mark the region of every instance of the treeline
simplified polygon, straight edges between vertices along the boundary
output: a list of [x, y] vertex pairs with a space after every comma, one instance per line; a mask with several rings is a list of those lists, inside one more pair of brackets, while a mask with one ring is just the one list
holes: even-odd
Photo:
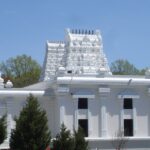
[[119, 59], [111, 63], [110, 67], [111, 71], [114, 75], [145, 75], [145, 72], [148, 68], [147, 67], [142, 69], [139, 69], [129, 62], [128, 60]]
[[11, 80], [13, 82], [13, 86], [16, 87], [24, 87], [38, 82], [40, 77], [41, 71], [41, 67], [36, 60], [32, 59], [31, 56], [23, 55], [19, 56], [18, 56], [10, 58], [4, 62], [1, 62], [0, 65], [0, 71], [2, 74], [2, 78], [3, 76], [5, 83], [7, 80]]

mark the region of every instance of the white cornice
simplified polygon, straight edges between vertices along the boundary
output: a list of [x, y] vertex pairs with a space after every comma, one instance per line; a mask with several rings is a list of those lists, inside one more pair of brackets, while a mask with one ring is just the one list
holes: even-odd
[[[84, 138], [88, 141], [112, 141], [112, 137], [101, 138], [97, 137], [87, 137], [89, 138]], [[135, 137], [137, 136], [133, 137], [124, 137], [124, 139], [131, 140], [150, 140], [150, 136], [145, 137], [139, 136], [141, 137]], [[116, 141], [118, 139], [116, 136]], [[114, 139], [115, 139], [115, 138], [114, 137]]]
[[31, 91], [25, 90], [0, 90], [0, 95], [29, 95], [30, 94], [37, 95], [41, 96], [45, 94], [45, 91], [43, 90], [36, 90], [38, 91], [34, 90], [29, 90]]
[[57, 83], [60, 84], [93, 84], [97, 85], [101, 84], [112, 85], [150, 85], [150, 79], [140, 78], [120, 78], [106, 77], [102, 78], [94, 77], [58, 77], [57, 79]]

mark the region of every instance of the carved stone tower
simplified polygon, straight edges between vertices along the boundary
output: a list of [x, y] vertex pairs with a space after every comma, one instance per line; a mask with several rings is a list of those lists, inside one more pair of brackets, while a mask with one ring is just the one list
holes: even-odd
[[97, 75], [110, 73], [110, 71], [107, 60], [104, 53], [103, 52], [103, 48], [102, 39], [99, 30], [94, 31], [92, 30], [74, 30], [70, 31], [70, 29], [67, 29], [66, 32], [66, 43], [65, 47], [66, 51], [66, 65], [65, 67], [68, 72], [79, 75]]
[[74, 30], [66, 29], [65, 42], [47, 42], [46, 50], [46, 54], [44, 62], [43, 67], [41, 78], [42, 81], [53, 79], [58, 75], [60, 75], [60, 73], [64, 75], [85, 76], [83, 75], [97, 76], [101, 76], [111, 75], [107, 60], [103, 51], [103, 45], [101, 35], [99, 30]]

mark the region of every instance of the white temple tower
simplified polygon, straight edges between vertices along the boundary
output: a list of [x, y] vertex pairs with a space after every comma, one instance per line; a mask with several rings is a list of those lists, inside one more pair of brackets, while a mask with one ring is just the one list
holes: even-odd
[[65, 53], [64, 51], [65, 51], [64, 47], [65, 45], [64, 43], [59, 41], [60, 42], [53, 42], [47, 41], [46, 46], [46, 52], [43, 66], [42, 71], [41, 77], [41, 81], [44, 81], [49, 80], [54, 78], [56, 74], [59, 67], [63, 65], [64, 67], [64, 62], [62, 62], [62, 58]]
[[42, 81], [53, 79], [55, 76], [59, 74], [59, 72], [70, 75], [79, 75], [84, 76], [82, 75], [98, 76], [111, 75], [107, 60], [103, 51], [103, 47], [102, 38], [99, 30], [74, 30], [66, 29], [65, 41], [63, 42], [47, 42], [47, 50], [43, 67], [43, 72], [41, 78]]
[[66, 56], [67, 54], [66, 61], [66, 69], [68, 72], [72, 72], [73, 74], [82, 75], [93, 75], [108, 74], [110, 71], [105, 55], [103, 52], [103, 48], [102, 39], [99, 30], [94, 30], [96, 31], [90, 30], [73, 30], [67, 29], [66, 32], [66, 46], [65, 44], [66, 52]]

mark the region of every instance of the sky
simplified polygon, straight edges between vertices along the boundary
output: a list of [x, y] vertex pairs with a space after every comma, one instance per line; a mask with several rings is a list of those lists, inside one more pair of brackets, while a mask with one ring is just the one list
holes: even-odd
[[118, 59], [126, 59], [140, 69], [146, 67], [150, 67], [150, 0], [0, 0], [0, 62], [5, 61], [9, 58], [24, 54], [31, 56], [36, 60], [42, 65], [44, 60], [45, 52], [45, 46], [47, 40], [54, 41], [60, 41], [64, 40], [65, 28], [77, 29], [100, 29], [102, 35], [104, 51], [108, 59], [109, 64], [114, 61]]

